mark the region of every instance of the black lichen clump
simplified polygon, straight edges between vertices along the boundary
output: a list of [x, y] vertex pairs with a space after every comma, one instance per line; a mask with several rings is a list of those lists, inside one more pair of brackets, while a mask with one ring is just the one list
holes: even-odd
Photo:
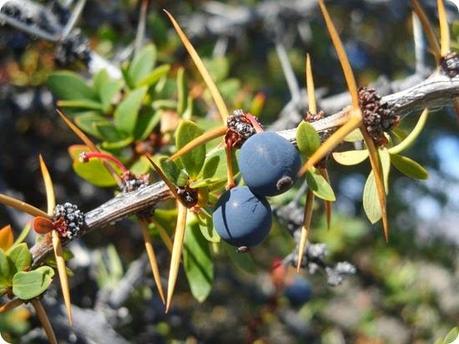
[[84, 213], [75, 205], [71, 203], [67, 202], [65, 203], [56, 205], [53, 216], [53, 222], [54, 228], [58, 231], [60, 236], [70, 239], [78, 235], [79, 232], [84, 224]]

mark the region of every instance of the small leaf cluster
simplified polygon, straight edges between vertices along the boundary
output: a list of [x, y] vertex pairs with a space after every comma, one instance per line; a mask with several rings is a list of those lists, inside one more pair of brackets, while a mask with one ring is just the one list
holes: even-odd
[[48, 266], [42, 266], [32, 269], [32, 257], [29, 251], [27, 244], [23, 242], [29, 231], [30, 227], [26, 227], [16, 241], [14, 241], [12, 230], [10, 226], [5, 226], [0, 231], [0, 295], [6, 295], [10, 297], [17, 297], [18, 299], [26, 301], [39, 296], [46, 291], [53, 279], [54, 275], [54, 270]]

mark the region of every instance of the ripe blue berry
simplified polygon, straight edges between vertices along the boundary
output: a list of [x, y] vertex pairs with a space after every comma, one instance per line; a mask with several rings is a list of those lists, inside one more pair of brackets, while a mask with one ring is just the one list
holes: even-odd
[[272, 224], [272, 215], [270, 205], [264, 197], [254, 195], [247, 186], [233, 188], [227, 191], [221, 196], [216, 205], [213, 215], [213, 223], [220, 237], [232, 245], [242, 248], [255, 246], [262, 242], [269, 232]]
[[292, 306], [301, 306], [309, 301], [312, 297], [312, 289], [310, 284], [305, 278], [301, 277], [297, 277], [289, 284], [288, 284], [284, 291], [284, 295], [288, 298]]
[[246, 184], [255, 194], [265, 196], [272, 196], [280, 194], [288, 190], [294, 184], [299, 169], [301, 165], [301, 160], [298, 152], [291, 143], [276, 133], [270, 132], [264, 132], [253, 135], [242, 145], [238, 161], [241, 174]]

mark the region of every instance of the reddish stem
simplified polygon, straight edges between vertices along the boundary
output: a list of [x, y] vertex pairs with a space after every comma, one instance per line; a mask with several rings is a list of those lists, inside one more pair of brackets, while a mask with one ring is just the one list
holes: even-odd
[[105, 153], [99, 152], [84, 152], [80, 154], [80, 160], [83, 162], [87, 162], [91, 159], [98, 159], [105, 160], [109, 161], [113, 163], [118, 167], [119, 167], [123, 174], [124, 173], [128, 173], [129, 171], [124, 165], [123, 163], [113, 156]]

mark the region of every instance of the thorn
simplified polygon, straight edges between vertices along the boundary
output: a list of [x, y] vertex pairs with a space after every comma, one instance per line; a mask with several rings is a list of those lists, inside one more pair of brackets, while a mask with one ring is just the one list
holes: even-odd
[[160, 167], [155, 163], [154, 162], [149, 156], [145, 156], [149, 161], [152, 166], [156, 172], [160, 177], [165, 184], [166, 184], [173, 195], [175, 199], [180, 200], [179, 195], [178, 195], [176, 186], [170, 181], [162, 171]]
[[311, 55], [307, 54], [306, 59], [306, 83], [307, 87], [308, 103], [309, 111], [312, 115], [317, 113], [317, 109], [314, 83], [312, 69], [311, 65], [310, 56]]
[[55, 206], [56, 206], [55, 195], [53, 184], [49, 171], [43, 159], [41, 154], [40, 153], [39, 158], [40, 167], [44, 183], [46, 192], [47, 200], [47, 212], [49, 216], [52, 216]]
[[165, 304], [165, 298], [161, 282], [161, 278], [157, 261], [151, 237], [148, 231], [148, 224], [145, 220], [140, 220], [140, 225], [144, 239], [145, 247], [152, 272], [157, 289], [163, 304]]
[[182, 203], [178, 202], [177, 201], [178, 213], [176, 228], [174, 238], [171, 260], [168, 282], [167, 296], [166, 307], [166, 313], [169, 311], [176, 284], [178, 273], [180, 261], [182, 253], [186, 225], [187, 209]]
[[198, 70], [204, 80], [220, 114], [222, 120], [224, 124], [226, 124], [226, 120], [229, 114], [229, 112], [219, 91], [217, 87], [204, 64], [198, 54], [189, 40], [175, 19], [168, 11], [164, 9], [164, 11], [171, 21], [176, 31]]
[[39, 216], [43, 217], [47, 219], [51, 219], [51, 216], [50, 216], [45, 212], [29, 204], [9, 196], [2, 194], [0, 194], [0, 204], [3, 204], [7, 206], [11, 207], [35, 217]]
[[44, 308], [40, 301], [36, 298], [35, 298], [31, 300], [31, 302], [35, 310], [37, 316], [42, 325], [43, 329], [44, 329], [50, 343], [53, 344], [58, 344], [57, 341], [55, 334], [48, 317]]
[[323, 0], [319, 0], [319, 4], [325, 20], [327, 28], [336, 51], [344, 73], [348, 88], [352, 98], [352, 105], [354, 109], [358, 109], [359, 107], [358, 93], [355, 78], [353, 74], [351, 66], [344, 48], [341, 40], [325, 5]]
[[227, 131], [227, 126], [221, 126], [223, 127], [218, 127], [206, 132], [205, 133], [189, 142], [170, 157], [169, 160], [175, 160], [181, 156], [182, 156], [189, 152], [193, 149], [214, 139], [225, 135]]
[[384, 236], [386, 242], [388, 242], [389, 234], [389, 227], [387, 215], [386, 204], [386, 193], [384, 183], [383, 175], [378, 151], [373, 141], [369, 135], [364, 127], [362, 125], [361, 130], [365, 143], [369, 152], [369, 156], [371, 165], [375, 179], [376, 188], [378, 193], [378, 197], [381, 209]]
[[330, 152], [352, 131], [360, 126], [362, 122], [362, 116], [360, 110], [355, 111], [351, 111], [348, 118], [347, 122], [342, 126], [334, 133], [317, 149], [303, 166], [297, 175], [302, 176], [310, 169], [326, 156]]
[[312, 191], [308, 189], [306, 201], [304, 209], [304, 216], [303, 225], [301, 229], [301, 234], [299, 246], [298, 257], [297, 268], [297, 272], [301, 271], [300, 270], [303, 258], [304, 252], [306, 248], [307, 240], [310, 229], [313, 207], [314, 199], [314, 195]]
[[411, 0], [412, 5], [414, 11], [418, 17], [426, 34], [427, 39], [431, 50], [435, 58], [437, 65], [439, 65], [441, 54], [440, 47], [434, 31], [432, 26], [426, 14], [423, 9], [418, 0]]
[[158, 229], [159, 234], [162, 240], [166, 247], [169, 251], [171, 254], [172, 250], [173, 244], [167, 232], [164, 228], [156, 219], [152, 218], [151, 217], [151, 221]]
[[[329, 230], [331, 225], [332, 211], [332, 202], [330, 201], [324, 201], [324, 203], [326, 214], [327, 229]], [[319, 171], [320, 173], [329, 184], [330, 184], [330, 180], [329, 175], [327, 168], [320, 168]]]
[[447, 15], [445, 7], [444, 2], [443, 0], [437, 0], [438, 14], [439, 18], [440, 34], [440, 48], [441, 56], [446, 56], [450, 51], [450, 35], [449, 31]]
[[66, 270], [65, 260], [63, 256], [63, 252], [60, 238], [58, 233], [55, 229], [50, 233], [52, 233], [52, 241], [58, 272], [61, 285], [61, 288], [63, 296], [66, 309], [67, 316], [70, 326], [72, 326], [72, 314], [68, 278]]

